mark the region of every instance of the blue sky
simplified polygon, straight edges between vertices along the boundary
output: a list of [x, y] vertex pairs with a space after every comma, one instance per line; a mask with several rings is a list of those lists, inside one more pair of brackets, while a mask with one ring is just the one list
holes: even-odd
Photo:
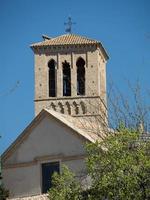
[[112, 79], [115, 83], [124, 93], [128, 93], [128, 89], [126, 85], [126, 79], [134, 83], [139, 78], [141, 85], [144, 90], [149, 90], [150, 80], [149, 78], [150, 70], [150, 0], [144, 0], [81, 0], [32, 0], [0, 0], [0, 85], [0, 135], [2, 135], [0, 142], [0, 152], [4, 151], [33, 119], [34, 115], [34, 60], [33, 53], [29, 46], [31, 44], [42, 40], [41, 35], [44, 34], [54, 37], [65, 33], [64, 23], [70, 14], [76, 24], [73, 28], [73, 33], [79, 34], [85, 36], [101, 41], [110, 56], [107, 66], [107, 82]]

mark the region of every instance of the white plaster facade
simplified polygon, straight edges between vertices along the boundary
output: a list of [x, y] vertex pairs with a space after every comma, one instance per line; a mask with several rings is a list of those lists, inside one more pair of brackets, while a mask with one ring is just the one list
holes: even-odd
[[79, 175], [85, 173], [85, 166], [84, 162], [85, 154], [84, 145], [85, 141], [88, 141], [86, 137], [80, 135], [74, 130], [61, 121], [61, 122], [52, 115], [46, 111], [43, 111], [43, 115], [42, 113], [39, 120], [35, 119], [31, 124], [30, 127], [25, 130], [12, 146], [3, 156], [3, 182], [5, 187], [9, 189], [11, 198], [15, 197], [21, 197], [41, 194], [41, 165], [42, 163], [58, 161], [60, 162], [60, 168], [64, 164], [68, 166], [75, 174]]

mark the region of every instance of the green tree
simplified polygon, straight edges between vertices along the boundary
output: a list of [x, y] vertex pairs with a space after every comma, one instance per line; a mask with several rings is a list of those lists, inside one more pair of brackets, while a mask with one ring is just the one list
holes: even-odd
[[74, 175], [64, 166], [61, 174], [54, 174], [53, 179], [53, 187], [49, 191], [49, 199], [52, 200], [104, 200], [150, 200], [150, 142], [145, 142], [140, 139], [140, 134], [136, 131], [131, 129], [127, 129], [123, 126], [121, 126], [116, 134], [110, 135], [103, 141], [94, 143], [90, 143], [86, 145], [87, 155], [86, 164], [87, 162], [88, 175], [90, 175], [92, 182], [90, 187], [87, 191], [83, 191], [79, 183], [75, 179]]
[[92, 179], [92, 183], [90, 193], [90, 199], [95, 200], [101, 200], [105, 199], [109, 200], [146, 200], [150, 199], [150, 142], [145, 142], [141, 140], [139, 135], [136, 131], [127, 129], [124, 127], [120, 127], [119, 132], [116, 134], [108, 137], [100, 143], [98, 142], [94, 144], [88, 144], [86, 149], [88, 154], [87, 163], [88, 172]]
[[9, 191], [5, 189], [1, 184], [0, 186], [0, 200], [6, 200], [6, 199], [9, 195]]
[[66, 166], [63, 166], [62, 168], [62, 172], [61, 174], [55, 173], [53, 175], [52, 183], [53, 187], [49, 189], [48, 196], [50, 200], [79, 200], [81, 195], [80, 196], [81, 188], [79, 182], [75, 179], [75, 175], [71, 172], [70, 171]]
[[[89, 131], [90, 125], [93, 133], [101, 136], [102, 131], [106, 137], [102, 141], [98, 141], [94, 143], [88, 143], [86, 146], [87, 157], [86, 161], [87, 169], [87, 175], [91, 177], [91, 184], [88, 190], [83, 190], [81, 186], [77, 183], [76, 187], [72, 187], [72, 184], [65, 186], [70, 173], [68, 170], [60, 175], [54, 176], [54, 182], [53, 187], [51, 190], [51, 200], [59, 199], [66, 200], [138, 200], [150, 200], [150, 141], [144, 141], [141, 137], [141, 135], [150, 132], [150, 107], [145, 104], [145, 97], [143, 101], [139, 85], [137, 85], [131, 92], [133, 96], [132, 101], [132, 105], [129, 103], [128, 98], [124, 98], [122, 94], [112, 90], [113, 94], [112, 96], [108, 98], [109, 102], [109, 107], [106, 106], [102, 99], [103, 108], [105, 108], [101, 115], [96, 117], [94, 122], [98, 124], [101, 128], [93, 128], [91, 120], [86, 128], [82, 121], [83, 129]], [[71, 194], [76, 194], [73, 196], [68, 196]], [[105, 109], [107, 110], [108, 115], [106, 114]], [[110, 127], [114, 130], [113, 131], [109, 129]]]

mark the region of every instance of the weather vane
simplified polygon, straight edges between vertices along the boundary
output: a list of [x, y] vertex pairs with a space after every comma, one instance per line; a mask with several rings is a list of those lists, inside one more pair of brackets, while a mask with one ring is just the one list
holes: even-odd
[[66, 32], [71, 34], [72, 32], [72, 25], [77, 24], [73, 22], [72, 21], [71, 17], [68, 17], [68, 22], [67, 22], [63, 24], [67, 26], [65, 30]]

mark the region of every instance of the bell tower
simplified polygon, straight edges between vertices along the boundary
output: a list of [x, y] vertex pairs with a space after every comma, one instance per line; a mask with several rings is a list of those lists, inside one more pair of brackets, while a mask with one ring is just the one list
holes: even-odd
[[98, 41], [77, 35], [73, 34], [66, 34], [54, 38], [50, 38], [47, 36], [43, 36], [44, 41], [30, 45], [33, 51], [35, 56], [35, 115], [37, 115], [43, 108], [52, 109], [60, 113], [72, 116], [73, 117], [88, 117], [98, 115], [102, 112], [107, 114], [105, 109], [106, 103], [106, 63], [108, 59], [108, 56], [102, 44]]

